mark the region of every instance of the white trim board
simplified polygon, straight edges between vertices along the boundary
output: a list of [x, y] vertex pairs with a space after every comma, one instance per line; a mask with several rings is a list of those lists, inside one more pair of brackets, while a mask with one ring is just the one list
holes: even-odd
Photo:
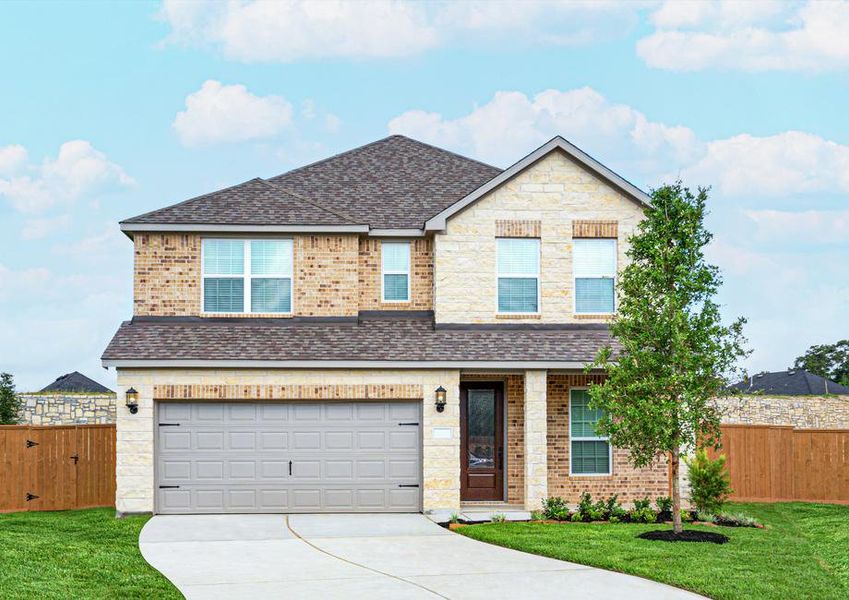
[[258, 368], [323, 369], [385, 369], [389, 368], [400, 369], [510, 369], [583, 370], [588, 363], [575, 361], [431, 361], [391, 361], [369, 360], [236, 360], [174, 359], [102, 359], [102, 367], [107, 368], [111, 367], [118, 368]]

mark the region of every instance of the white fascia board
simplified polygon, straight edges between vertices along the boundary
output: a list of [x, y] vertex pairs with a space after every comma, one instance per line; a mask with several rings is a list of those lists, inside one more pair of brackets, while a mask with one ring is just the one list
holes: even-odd
[[389, 228], [385, 229], [372, 229], [368, 232], [370, 237], [423, 237], [426, 232], [422, 229], [394, 229]]
[[215, 233], [277, 233], [322, 232], [362, 233], [368, 233], [369, 229], [368, 225], [239, 225], [205, 224], [157, 224], [123, 223], [119, 225], [122, 232], [192, 232]]
[[637, 202], [646, 207], [652, 205], [650, 196], [560, 136], [557, 136], [528, 155], [486, 183], [433, 217], [425, 223], [425, 231], [445, 231], [447, 219], [503, 184], [554, 150], [560, 149], [582, 165], [625, 193]]
[[584, 369], [588, 363], [573, 361], [380, 361], [358, 360], [205, 360], [191, 359], [169, 360], [147, 359], [123, 359], [113, 360], [105, 359], [101, 361], [104, 368], [241, 368], [337, 369], [476, 369]]

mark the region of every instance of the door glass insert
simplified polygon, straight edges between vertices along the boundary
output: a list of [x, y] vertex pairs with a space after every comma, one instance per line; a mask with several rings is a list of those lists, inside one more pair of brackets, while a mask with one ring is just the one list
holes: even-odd
[[468, 454], [468, 465], [470, 469], [479, 469], [484, 468], [491, 469], [495, 467], [496, 438], [496, 398], [494, 390], [481, 390], [469, 389], [468, 394], [467, 438]]

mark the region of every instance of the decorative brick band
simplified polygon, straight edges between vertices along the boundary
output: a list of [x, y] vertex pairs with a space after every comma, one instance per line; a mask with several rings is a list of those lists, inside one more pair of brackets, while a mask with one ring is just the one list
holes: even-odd
[[541, 237], [541, 221], [537, 220], [496, 220], [496, 237], [518, 237], [537, 238]]
[[618, 238], [618, 222], [607, 220], [575, 220], [573, 223], [573, 238]]
[[153, 396], [155, 400], [343, 400], [418, 400], [423, 398], [423, 387], [419, 384], [366, 384], [356, 385], [352, 384], [338, 385], [220, 385], [199, 384], [195, 385], [154, 385]]

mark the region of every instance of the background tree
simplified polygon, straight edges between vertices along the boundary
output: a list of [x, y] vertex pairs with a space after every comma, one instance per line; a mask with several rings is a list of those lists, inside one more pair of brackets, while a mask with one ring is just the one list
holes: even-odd
[[833, 344], [816, 345], [812, 346], [801, 356], [796, 358], [792, 368], [804, 370], [849, 387], [849, 340], [841, 340]]
[[13, 376], [9, 373], [0, 373], [0, 424], [14, 424], [18, 423], [18, 418], [20, 402], [16, 394]]
[[609, 346], [601, 350], [591, 368], [605, 368], [608, 373], [605, 383], [590, 387], [591, 404], [606, 411], [598, 426], [599, 433], [609, 436], [612, 446], [629, 449], [631, 462], [637, 467], [647, 466], [664, 454], [671, 455], [674, 532], [681, 533], [679, 470], [681, 455], [689, 453], [699, 446], [718, 445], [720, 416], [713, 401], [734, 379], [739, 359], [745, 356], [742, 317], [729, 326], [722, 325], [719, 308], [713, 298], [722, 282], [718, 269], [705, 261], [703, 250], [713, 237], [704, 227], [707, 190], [699, 189], [696, 196], [679, 182], [652, 191], [652, 206], [632, 237], [627, 254], [630, 260], [618, 279], [618, 308], [610, 330], [623, 349], [617, 357]]

